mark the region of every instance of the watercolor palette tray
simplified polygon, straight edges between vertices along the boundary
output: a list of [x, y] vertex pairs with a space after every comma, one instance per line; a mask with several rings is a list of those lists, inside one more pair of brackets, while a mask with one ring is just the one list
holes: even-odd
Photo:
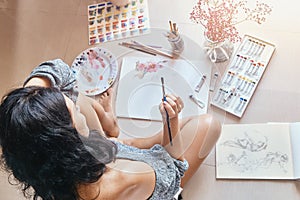
[[275, 45], [254, 37], [247, 35], [245, 35], [242, 41], [234, 55], [229, 65], [225, 71], [223, 76], [215, 92], [212, 97], [211, 104], [228, 112], [238, 117], [242, 117], [253, 95], [258, 84], [261, 79], [266, 68], [275, 50]]
[[88, 27], [89, 41], [89, 45], [97, 44], [98, 43], [102, 43], [113, 40], [126, 38], [135, 36], [143, 34], [150, 32], [149, 16], [148, 11], [148, 7], [147, 0], [131, 0], [130, 3], [124, 6], [116, 6], [109, 2], [102, 2], [97, 4], [93, 4], [88, 6]]
[[71, 66], [75, 73], [77, 78], [76, 86], [79, 91], [86, 95], [91, 96], [99, 94], [107, 90], [114, 82], [118, 74], [118, 63], [116, 57], [109, 51], [103, 48], [95, 47], [84, 50], [78, 55], [73, 62]]

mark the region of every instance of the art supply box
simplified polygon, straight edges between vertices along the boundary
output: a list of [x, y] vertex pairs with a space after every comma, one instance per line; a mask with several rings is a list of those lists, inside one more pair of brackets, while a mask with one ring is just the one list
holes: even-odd
[[265, 71], [275, 49], [275, 46], [272, 44], [257, 38], [247, 35], [245, 35], [242, 41], [234, 55], [221, 80], [212, 97], [211, 104], [228, 112], [238, 117], [242, 117], [253, 95], [255, 90]]

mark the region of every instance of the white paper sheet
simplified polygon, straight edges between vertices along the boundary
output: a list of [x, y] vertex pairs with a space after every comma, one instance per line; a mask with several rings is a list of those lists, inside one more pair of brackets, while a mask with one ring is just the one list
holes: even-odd
[[[161, 103], [162, 96], [161, 77], [164, 77], [166, 93], [172, 93], [180, 96], [185, 104], [185, 107], [180, 116], [183, 117], [207, 112], [209, 89], [209, 78], [208, 78], [198, 94], [193, 91], [204, 73], [209, 77], [210, 77], [211, 70], [206, 68], [206, 72], [202, 72], [193, 64], [185, 60], [170, 60], [163, 57], [124, 57], [122, 63], [117, 94], [116, 109], [116, 113], [118, 117], [123, 117], [143, 119], [154, 120], [161, 120], [161, 115], [158, 108], [160, 101]], [[205, 103], [205, 108], [201, 109], [193, 102], [189, 98], [189, 94], [193, 94], [198, 98]], [[143, 68], [143, 64], [149, 67], [144, 67], [146, 72], [142, 72], [141, 70], [137, 69], [137, 65]]]

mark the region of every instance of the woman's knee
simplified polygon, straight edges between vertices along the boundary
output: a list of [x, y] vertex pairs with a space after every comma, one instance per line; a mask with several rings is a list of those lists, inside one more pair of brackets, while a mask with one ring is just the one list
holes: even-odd
[[221, 125], [220, 121], [210, 114], [207, 114], [199, 116], [200, 123], [202, 127], [202, 130], [205, 130], [204, 134], [205, 134], [203, 141], [202, 147], [199, 152], [199, 157], [202, 158], [206, 157], [215, 145], [220, 135], [221, 131]]
[[219, 138], [221, 131], [221, 125], [220, 121], [213, 116], [214, 115], [208, 114], [203, 114], [205, 115], [201, 115], [200, 118], [202, 118], [203, 124], [207, 129], [208, 133], [212, 136], [216, 137], [214, 138]]

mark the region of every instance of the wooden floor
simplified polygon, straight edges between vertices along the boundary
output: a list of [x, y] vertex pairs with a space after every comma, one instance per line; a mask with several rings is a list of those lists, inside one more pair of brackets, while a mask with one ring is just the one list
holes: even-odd
[[[33, 68], [43, 61], [58, 58], [63, 59], [66, 63], [71, 64], [74, 58], [82, 51], [89, 48], [87, 32], [87, 5], [98, 1], [83, 0], [0, 0], [0, 95], [3, 96], [9, 89], [20, 85]], [[248, 34], [264, 39], [276, 45], [276, 50], [266, 72], [255, 93], [243, 117], [240, 119], [211, 106], [208, 111], [220, 119], [223, 124], [235, 123], [288, 122], [300, 121], [300, 69], [299, 65], [300, 49], [300, 27], [299, 8], [300, 4], [298, 0], [279, 0], [275, 1], [267, 0], [273, 6], [273, 14], [268, 17], [265, 24], [259, 25], [252, 22], [244, 22], [238, 26], [241, 35]], [[183, 196], [184, 200], [263, 200], [267, 199], [278, 200], [295, 200], [300, 199], [300, 182], [292, 181], [219, 180], [215, 179], [215, 155], [214, 150], [184, 189]], [[200, 25], [194, 24], [189, 20], [189, 14], [197, 0], [149, 0], [150, 23], [152, 27], [168, 29], [168, 19], [177, 22], [182, 34], [192, 39], [196, 44], [203, 45], [203, 29]], [[25, 199], [15, 187], [9, 184], [7, 174], [0, 172], [0, 200], [16, 200]], [[222, 72], [226, 66], [226, 62], [221, 64], [211, 65], [213, 69]]]

